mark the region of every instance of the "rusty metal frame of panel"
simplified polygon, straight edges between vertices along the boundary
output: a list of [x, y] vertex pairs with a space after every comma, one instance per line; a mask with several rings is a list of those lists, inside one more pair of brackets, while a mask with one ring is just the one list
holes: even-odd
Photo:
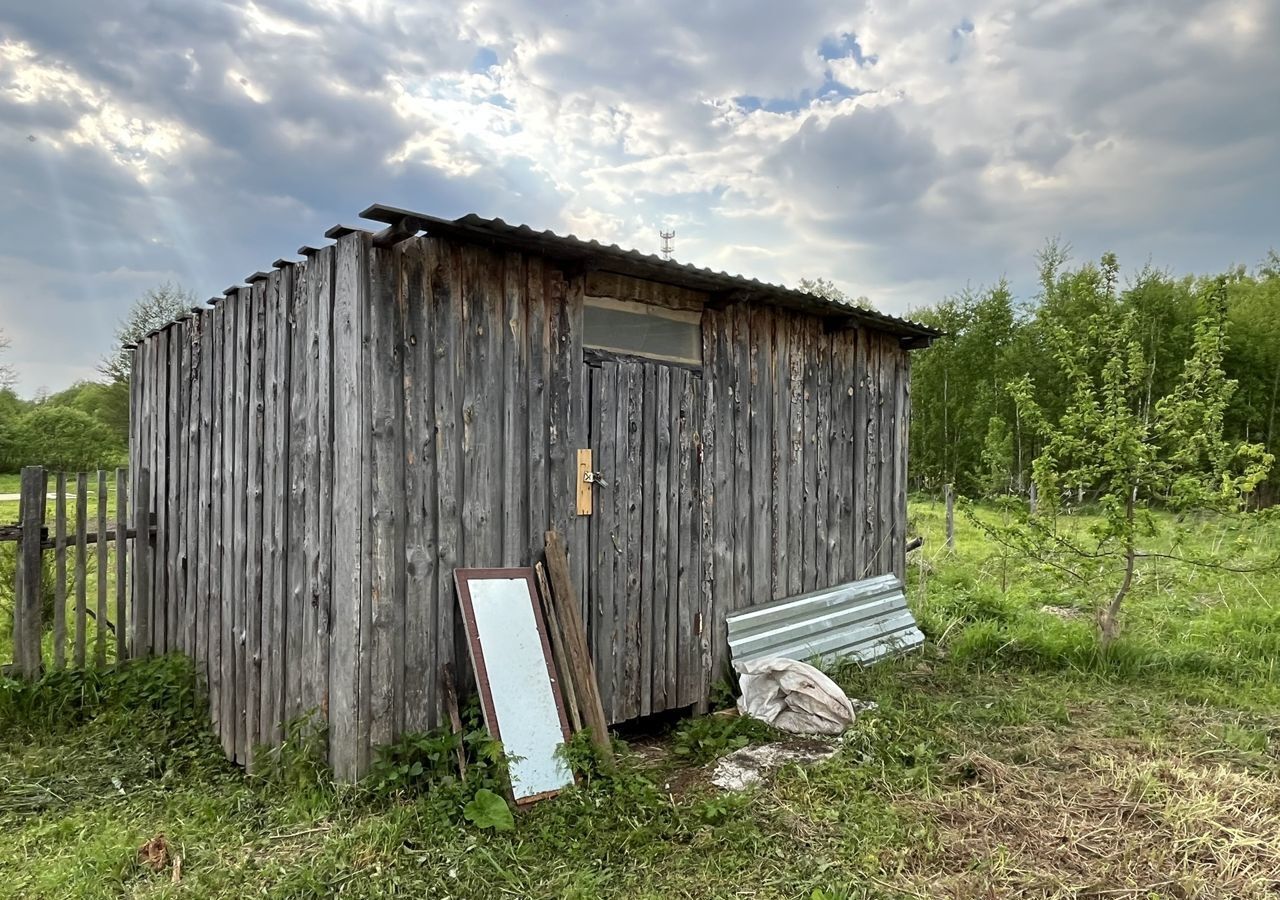
[[816, 659], [823, 662], [847, 658], [865, 665], [920, 646], [924, 638], [907, 606], [902, 584], [894, 575], [883, 575], [772, 602], [744, 610], [727, 618], [728, 640], [733, 660], [743, 661], [780, 657], [802, 660]]
[[537, 594], [533, 568], [518, 568], [460, 568], [453, 571], [487, 729], [508, 755], [513, 799], [521, 806], [551, 796], [574, 782], [570, 768], [555, 750], [571, 737]]

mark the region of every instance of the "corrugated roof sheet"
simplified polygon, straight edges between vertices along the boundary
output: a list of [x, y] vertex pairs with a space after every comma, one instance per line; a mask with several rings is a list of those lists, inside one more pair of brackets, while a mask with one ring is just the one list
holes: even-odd
[[907, 605], [901, 581], [889, 574], [846, 584], [742, 610], [727, 617], [728, 641], [734, 661], [781, 657], [805, 661], [815, 658], [824, 661], [848, 658], [864, 664], [922, 645], [924, 639]]
[[594, 265], [600, 269], [748, 301], [786, 307], [827, 316], [851, 319], [876, 329], [907, 338], [919, 339], [922, 346], [941, 333], [927, 326], [888, 314], [826, 299], [798, 290], [662, 258], [613, 244], [605, 245], [593, 240], [583, 240], [573, 235], [563, 236], [472, 214], [450, 220], [376, 203], [362, 212], [361, 217], [393, 226], [403, 225], [435, 235], [517, 249], [556, 259]]

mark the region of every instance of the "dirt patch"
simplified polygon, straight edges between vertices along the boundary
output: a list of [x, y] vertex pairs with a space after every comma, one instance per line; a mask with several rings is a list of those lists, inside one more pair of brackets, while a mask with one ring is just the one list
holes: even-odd
[[954, 761], [952, 776], [958, 787], [929, 798], [909, 794], [895, 798], [900, 806], [913, 810], [938, 831], [932, 850], [913, 856], [908, 874], [923, 896], [967, 897], [1053, 897], [1272, 898], [1280, 895], [1280, 785], [1273, 775], [1263, 776], [1180, 756], [1153, 757], [1135, 746], [1094, 743], [1060, 747], [1058, 756], [1027, 765], [1012, 765], [975, 752]]

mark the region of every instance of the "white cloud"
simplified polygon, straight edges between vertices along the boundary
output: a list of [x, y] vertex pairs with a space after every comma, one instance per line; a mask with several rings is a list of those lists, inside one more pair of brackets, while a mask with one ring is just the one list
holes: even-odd
[[[9, 214], [0, 227], [9, 256], [0, 269], [0, 327], [23, 331], [24, 345], [66, 349], [22, 384], [60, 386], [93, 364], [63, 333], [66, 320], [117, 319], [130, 293], [94, 289], [109, 271], [138, 273], [118, 284], [140, 292], [151, 272], [179, 278], [202, 294], [224, 286], [377, 200], [454, 216], [471, 211], [656, 250], [658, 224], [675, 226], [678, 257], [778, 281], [822, 275], [894, 312], [1005, 274], [1025, 289], [1036, 248], [1048, 235], [1063, 235], [1084, 255], [1112, 248], [1131, 261], [1201, 270], [1260, 259], [1274, 238], [1280, 129], [1280, 12], [1267, 0], [1125, 4], [1100, 0], [932, 0], [716, 4], [475, 0], [467, 4], [265, 0], [159, 6], [126, 0], [88, 15], [70, 0], [46, 0], [0, 13], [0, 198]], [[34, 271], [70, 275], [37, 279], [49, 298], [44, 310], [22, 307]]]

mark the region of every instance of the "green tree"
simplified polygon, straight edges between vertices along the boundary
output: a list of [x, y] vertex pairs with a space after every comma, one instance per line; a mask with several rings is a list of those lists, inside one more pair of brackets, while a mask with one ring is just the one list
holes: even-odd
[[[1280, 260], [1274, 253], [1253, 275], [1230, 279], [1227, 283], [1229, 344], [1223, 365], [1240, 384], [1227, 413], [1227, 427], [1230, 433], [1261, 443], [1274, 455], [1280, 452], [1280, 316]], [[1280, 484], [1280, 473], [1273, 471], [1259, 498], [1264, 503], [1273, 502]]]
[[128, 314], [119, 324], [115, 333], [116, 349], [105, 357], [99, 367], [106, 380], [106, 389], [93, 399], [96, 414], [123, 442], [128, 440], [129, 414], [129, 382], [132, 364], [132, 353], [122, 348], [129, 344], [135, 344], [150, 331], [165, 325], [191, 310], [195, 303], [195, 295], [181, 286], [167, 282], [147, 291], [133, 303]]
[[[1229, 439], [1224, 430], [1225, 414], [1236, 386], [1223, 370], [1226, 320], [1225, 283], [1219, 282], [1205, 299], [1206, 313], [1195, 325], [1192, 350], [1170, 392], [1149, 403], [1149, 368], [1134, 312], [1102, 301], [1081, 325], [1048, 329], [1049, 346], [1064, 375], [1066, 390], [1062, 414], [1053, 420], [1036, 398], [1034, 382], [1027, 376], [1010, 385], [1022, 417], [1043, 437], [1043, 449], [1033, 465], [1041, 506], [1014, 537], [1041, 560], [1081, 577], [1084, 562], [1118, 577], [1109, 601], [1099, 610], [1098, 625], [1104, 647], [1118, 635], [1120, 609], [1132, 588], [1139, 561], [1157, 555], [1140, 548], [1141, 539], [1154, 533], [1157, 521], [1147, 512], [1154, 503], [1181, 510], [1235, 506], [1264, 479], [1274, 459], [1260, 445]], [[1089, 484], [1099, 493], [1101, 523], [1085, 533], [1057, 526], [1063, 488]], [[1105, 278], [1097, 287], [1107, 292]]]
[[[914, 475], [927, 484], [955, 483], [962, 493], [987, 492], [993, 464], [1017, 477], [1023, 437], [1005, 384], [1023, 371], [1017, 358], [1021, 348], [1018, 338], [1023, 325], [1006, 282], [982, 291], [967, 290], [913, 316], [945, 333], [930, 350], [912, 358], [913, 415], [911, 425], [911, 458]], [[989, 456], [994, 449], [987, 440], [993, 417], [1007, 423], [1010, 434], [1006, 448], [1010, 458], [998, 463]]]
[[[0, 389], [10, 390], [16, 381], [16, 374], [11, 365], [4, 363], [0, 365]], [[0, 354], [7, 352], [12, 342], [4, 331], [0, 329]]]

